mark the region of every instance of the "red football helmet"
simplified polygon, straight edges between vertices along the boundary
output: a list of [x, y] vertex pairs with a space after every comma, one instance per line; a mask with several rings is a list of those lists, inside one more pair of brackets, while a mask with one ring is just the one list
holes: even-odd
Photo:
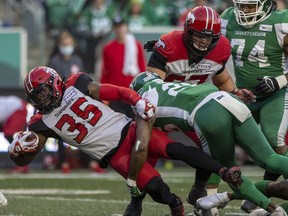
[[[187, 14], [184, 26], [183, 40], [187, 47], [195, 54], [202, 56], [204, 56], [212, 50], [216, 45], [220, 37], [221, 33], [221, 20], [219, 16], [215, 10], [210, 7], [204, 6], [198, 6], [193, 9]], [[194, 35], [207, 40], [211, 42], [204, 46], [199, 40], [198, 42], [193, 39]]]
[[37, 109], [45, 114], [49, 113], [55, 108], [59, 106], [62, 98], [64, 85], [62, 80], [58, 73], [54, 69], [47, 67], [42, 66], [40, 67], [36, 67], [29, 72], [24, 81], [24, 87], [27, 98], [27, 101], [33, 105]]

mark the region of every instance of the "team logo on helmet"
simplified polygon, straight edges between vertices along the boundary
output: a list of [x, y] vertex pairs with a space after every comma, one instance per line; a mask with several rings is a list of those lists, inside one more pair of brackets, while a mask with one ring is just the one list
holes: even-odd
[[187, 24], [191, 24], [194, 23], [195, 19], [196, 19], [194, 13], [191, 12], [190, 11], [186, 17], [186, 20]]

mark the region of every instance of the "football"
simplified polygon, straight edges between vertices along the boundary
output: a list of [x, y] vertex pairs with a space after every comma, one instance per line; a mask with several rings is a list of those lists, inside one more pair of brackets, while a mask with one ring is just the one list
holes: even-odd
[[28, 134], [30, 134], [26, 137], [25, 141], [29, 142], [34, 141], [36, 142], [34, 143], [38, 143], [39, 139], [37, 135], [37, 134], [32, 131], [24, 131], [21, 135], [21, 137], [23, 137]]

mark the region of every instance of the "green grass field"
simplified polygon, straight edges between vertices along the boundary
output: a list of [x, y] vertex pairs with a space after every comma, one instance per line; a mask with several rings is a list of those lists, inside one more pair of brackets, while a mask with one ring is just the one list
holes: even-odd
[[[0, 209], [0, 216], [7, 216], [51, 216], [121, 216], [129, 200], [129, 194], [126, 189], [125, 182], [119, 175], [110, 170], [105, 174], [91, 174], [88, 170], [74, 171], [69, 174], [63, 174], [59, 172], [45, 171], [32, 171], [27, 174], [5, 174], [3, 170], [0, 175], [0, 187], [8, 200], [8, 205]], [[179, 168], [177, 167], [170, 171], [160, 169], [163, 178], [170, 187], [171, 191], [182, 197], [185, 207], [185, 214], [191, 212], [192, 208], [185, 200], [194, 179], [194, 170], [187, 168]], [[153, 202], [151, 198], [147, 196], [143, 204], [143, 216], [158, 216], [169, 215], [169, 207]], [[243, 213], [239, 207], [241, 201], [232, 201], [226, 208], [220, 211], [220, 215], [248, 215]], [[242, 172], [253, 180], [261, 179], [263, 171], [259, 168], [255, 167], [245, 167]], [[221, 183], [220, 188], [221, 192], [229, 189], [225, 183]]]

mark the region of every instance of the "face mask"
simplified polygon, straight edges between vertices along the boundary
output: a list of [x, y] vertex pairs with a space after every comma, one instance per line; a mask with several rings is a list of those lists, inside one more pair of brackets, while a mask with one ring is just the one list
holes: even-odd
[[59, 49], [60, 53], [64, 56], [68, 56], [72, 55], [73, 51], [74, 51], [74, 47], [72, 46], [66, 46], [64, 47], [60, 47]]

